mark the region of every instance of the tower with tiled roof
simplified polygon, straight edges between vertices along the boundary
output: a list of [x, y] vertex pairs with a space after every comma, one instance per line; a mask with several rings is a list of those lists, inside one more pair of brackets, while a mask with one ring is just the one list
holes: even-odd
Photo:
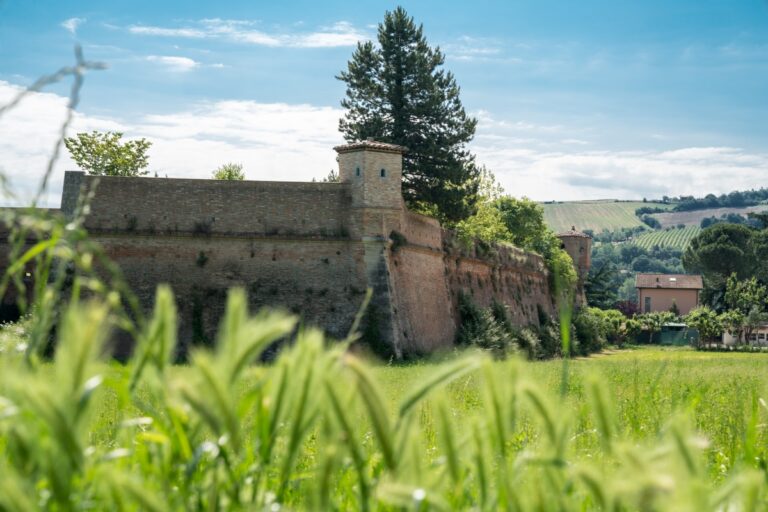
[[360, 207], [402, 209], [403, 204], [401, 187], [402, 175], [402, 157], [407, 148], [397, 145], [368, 140], [338, 146], [333, 149], [338, 152], [339, 178], [342, 183], [350, 183], [353, 197], [353, 206]]
[[571, 230], [561, 233], [557, 235], [561, 242], [563, 248], [570, 256], [573, 261], [578, 278], [576, 295], [581, 303], [586, 303], [586, 299], [584, 293], [584, 286], [588, 276], [591, 264], [591, 253], [592, 237], [578, 230], [573, 225]]

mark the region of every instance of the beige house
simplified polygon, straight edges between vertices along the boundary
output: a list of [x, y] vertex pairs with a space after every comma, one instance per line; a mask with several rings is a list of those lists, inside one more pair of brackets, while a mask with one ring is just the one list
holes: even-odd
[[700, 291], [704, 288], [701, 275], [669, 274], [636, 274], [636, 287], [638, 291], [638, 302], [642, 313], [670, 311], [675, 304], [681, 315], [685, 315], [699, 304]]

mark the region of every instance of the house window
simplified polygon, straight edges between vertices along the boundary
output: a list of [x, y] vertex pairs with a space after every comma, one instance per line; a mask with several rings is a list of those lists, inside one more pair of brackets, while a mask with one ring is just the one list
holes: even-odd
[[356, 176], [358, 176], [358, 178], [361, 174], [361, 170], [358, 166], [356, 169]]
[[646, 313], [651, 312], [651, 297], [645, 297], [644, 300], [644, 310]]
[[385, 177], [386, 175], [386, 170], [382, 168], [380, 171], [380, 175], [381, 177]]

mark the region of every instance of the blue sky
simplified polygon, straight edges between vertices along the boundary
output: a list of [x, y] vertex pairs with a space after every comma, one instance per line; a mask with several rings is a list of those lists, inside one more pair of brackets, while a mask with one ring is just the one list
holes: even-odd
[[[764, 0], [720, 1], [546, 1], [401, 2], [423, 27], [429, 42], [444, 49], [447, 68], [455, 73], [466, 108], [480, 120], [473, 148], [480, 162], [490, 166], [509, 193], [545, 200], [658, 197], [662, 195], [701, 194], [768, 185], [768, 2]], [[399, 4], [384, 2], [166, 2], [42, 1], [0, 0], [0, 104], [38, 77], [72, 61], [72, 44], [81, 42], [87, 58], [106, 62], [110, 69], [88, 75], [74, 129], [120, 129], [128, 136], [152, 139], [151, 168], [171, 176], [206, 177], [217, 164], [232, 160], [243, 162], [249, 179], [303, 180], [326, 174], [334, 164], [331, 146], [341, 140], [336, 129], [344, 87], [334, 77], [346, 64], [357, 40], [373, 38], [385, 11]], [[53, 144], [51, 125], [62, 116], [67, 83], [30, 98], [0, 122], [0, 165], [23, 198]], [[50, 203], [56, 202], [60, 171], [74, 166], [65, 158], [59, 164]]]

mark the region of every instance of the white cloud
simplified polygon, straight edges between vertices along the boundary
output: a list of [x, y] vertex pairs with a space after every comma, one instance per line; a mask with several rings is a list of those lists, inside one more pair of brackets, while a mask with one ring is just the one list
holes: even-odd
[[460, 37], [455, 41], [442, 45], [442, 48], [448, 56], [458, 60], [470, 61], [485, 60], [493, 58], [498, 58], [502, 53], [499, 41], [493, 39], [473, 37], [464, 35]]
[[[492, 169], [508, 193], [517, 196], [526, 195], [537, 200], [571, 200], [605, 198], [633, 199], [666, 195], [701, 195], [764, 186], [768, 179], [768, 154], [727, 147], [688, 147], [671, 150], [617, 151], [589, 150], [583, 145], [564, 138], [571, 129], [513, 120], [494, 121], [486, 114], [471, 148], [479, 161]], [[93, 130], [116, 130], [124, 132], [126, 138], [145, 137], [153, 142], [150, 152], [150, 170], [172, 177], [207, 178], [213, 169], [227, 161], [242, 162], [249, 180], [307, 181], [324, 175], [337, 165], [332, 147], [343, 141], [336, 127], [342, 111], [338, 108], [245, 101], [218, 101], [199, 104], [179, 112], [168, 114], [145, 114], [135, 122], [77, 114], [70, 133]], [[66, 99], [56, 94], [40, 93], [29, 96], [14, 110], [0, 118], [0, 167], [21, 199], [29, 200], [38, 184], [65, 112]], [[56, 166], [47, 201], [48, 206], [58, 206], [64, 169], [75, 169], [75, 165], [65, 153]], [[0, 81], [0, 105], [5, 104], [21, 88]], [[597, 145], [592, 138], [589, 149]]]
[[86, 22], [85, 18], [72, 17], [68, 19], [61, 23], [61, 26], [67, 30], [75, 36], [78, 27], [82, 24]]
[[166, 27], [139, 25], [128, 26], [128, 31], [134, 34], [141, 35], [186, 38], [197, 38], [224, 39], [230, 41], [263, 46], [274, 47], [318, 48], [353, 46], [360, 40], [367, 39], [367, 35], [353, 26], [349, 22], [341, 21], [336, 23], [329, 27], [323, 27], [314, 32], [300, 33], [271, 33], [255, 28], [259, 23], [249, 20], [228, 20], [215, 18], [199, 20], [193, 27]]
[[177, 56], [161, 56], [151, 55], [146, 57], [147, 61], [159, 64], [166, 68], [168, 71], [177, 72], [188, 72], [200, 66], [200, 63], [190, 58]]
[[663, 196], [718, 194], [764, 186], [768, 177], [768, 154], [756, 154], [733, 148], [685, 148], [673, 151], [571, 151], [567, 146], [552, 150], [531, 146], [535, 149], [516, 148], [509, 141], [497, 140], [490, 146], [481, 141], [473, 146], [479, 160], [493, 170], [506, 190], [513, 195], [526, 195], [537, 200], [575, 200], [609, 198], [624, 199], [657, 198]]
[[133, 34], [171, 37], [194, 38], [205, 38], [207, 35], [204, 31], [190, 28], [167, 28], [148, 26], [132, 26], [127, 29]]
[[[50, 154], [58, 137], [58, 130], [65, 117], [67, 101], [64, 97], [50, 93], [36, 93], [26, 96], [17, 107], [0, 117], [0, 171], [9, 181], [11, 191], [17, 196], [16, 200], [0, 195], [0, 202], [4, 204], [26, 204], [33, 196], [39, 185]], [[55, 169], [49, 192], [43, 199], [46, 206], [58, 206], [64, 169], [75, 169], [76, 165], [68, 157], [64, 149]], [[110, 130], [123, 131], [127, 127], [117, 121], [94, 117], [86, 117], [77, 114], [71, 131]], [[0, 80], [0, 105], [5, 105], [23, 89]]]
[[[153, 144], [150, 150], [150, 170], [162, 176], [192, 178], [208, 178], [214, 168], [228, 161], [242, 162], [248, 179], [283, 181], [309, 181], [314, 177], [320, 178], [337, 166], [332, 146], [344, 143], [337, 129], [338, 120], [342, 113], [339, 109], [308, 105], [266, 104], [247, 101], [222, 101], [196, 105], [193, 109], [166, 115], [147, 115], [133, 123], [78, 114], [69, 133], [96, 130], [124, 131], [125, 138], [147, 137]], [[52, 93], [37, 93], [29, 96], [15, 109], [0, 118], [0, 170], [9, 180], [11, 189], [18, 197], [17, 202], [0, 195], [0, 204], [17, 204], [29, 201], [38, 185], [65, 113], [66, 98]], [[65, 152], [56, 166], [45, 205], [58, 208], [64, 170], [78, 168]], [[6, 103], [22, 89], [0, 80], [0, 106]]]

